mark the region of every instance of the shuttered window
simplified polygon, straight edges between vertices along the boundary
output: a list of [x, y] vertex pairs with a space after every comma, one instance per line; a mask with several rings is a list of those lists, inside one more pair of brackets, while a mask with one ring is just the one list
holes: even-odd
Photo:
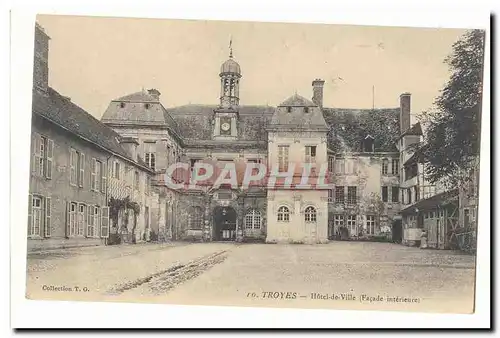
[[102, 207], [101, 210], [101, 224], [100, 231], [101, 229], [100, 237], [103, 238], [108, 238], [109, 236], [109, 207]]

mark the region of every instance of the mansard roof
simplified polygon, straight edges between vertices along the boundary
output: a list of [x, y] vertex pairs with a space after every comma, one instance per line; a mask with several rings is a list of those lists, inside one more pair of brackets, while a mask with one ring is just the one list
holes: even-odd
[[[180, 134], [186, 139], [201, 140], [212, 140], [212, 119], [214, 111], [219, 107], [216, 105], [210, 105], [190, 104], [181, 106], [170, 108], [168, 110], [178, 126]], [[275, 108], [268, 106], [248, 105], [238, 106], [239, 121], [238, 126], [239, 130], [240, 140], [247, 141], [267, 141], [267, 134], [265, 129], [269, 122]]]
[[318, 106], [311, 101], [301, 96], [296, 93], [281, 103], [278, 107], [316, 107]]
[[101, 122], [111, 125], [122, 125], [120, 126], [134, 125], [169, 128], [176, 134], [179, 135], [179, 131], [176, 122], [169, 113], [163, 106], [156, 95], [152, 95], [144, 91], [140, 91], [111, 101], [101, 119]]
[[399, 108], [363, 109], [323, 108], [323, 115], [327, 124], [329, 125], [328, 142], [329, 148], [335, 152], [358, 152], [363, 151], [362, 142], [369, 134], [374, 140], [374, 152], [398, 152], [396, 145], [399, 138]]
[[128, 152], [120, 145], [120, 135], [113, 130], [102, 123], [80, 107], [72, 102], [66, 97], [49, 87], [46, 95], [41, 94], [36, 91], [33, 92], [32, 112], [58, 125], [71, 133], [76, 135], [107, 150], [108, 151], [138, 164], [150, 172], [150, 170], [140, 158], [132, 159]]

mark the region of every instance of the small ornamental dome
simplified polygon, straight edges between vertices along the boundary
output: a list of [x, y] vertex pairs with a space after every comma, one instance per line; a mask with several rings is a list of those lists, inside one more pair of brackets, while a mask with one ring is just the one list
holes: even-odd
[[226, 73], [231, 73], [241, 75], [241, 69], [239, 64], [235, 61], [234, 61], [232, 57], [230, 58], [222, 64], [220, 71], [221, 74]]

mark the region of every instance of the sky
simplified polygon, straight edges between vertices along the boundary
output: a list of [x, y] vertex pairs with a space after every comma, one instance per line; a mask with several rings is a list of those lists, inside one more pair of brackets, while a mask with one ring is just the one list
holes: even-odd
[[430, 108], [449, 77], [448, 67], [443, 61], [465, 30], [444, 28], [411, 28], [339, 25], [177, 20], [39, 15], [36, 19], [50, 37], [49, 66], [49, 85], [99, 119], [111, 100], [143, 89], [156, 88], [161, 92], [160, 100], [166, 108], [187, 104], [218, 104], [220, 90], [219, 67], [229, 57], [229, 42], [232, 38], [234, 59], [241, 65], [242, 75], [240, 82], [240, 105], [277, 105], [296, 92], [307, 98], [312, 98], [312, 80], [319, 78], [325, 80], [324, 95], [324, 106], [342, 108], [375, 108], [398, 107], [399, 95], [404, 92], [412, 93], [412, 112], [414, 116]]

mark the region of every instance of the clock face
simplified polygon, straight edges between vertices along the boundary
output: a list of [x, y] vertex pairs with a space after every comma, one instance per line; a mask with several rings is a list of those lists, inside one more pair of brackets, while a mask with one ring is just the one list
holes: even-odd
[[230, 128], [230, 124], [226, 122], [221, 125], [221, 129], [224, 131], [228, 131]]

